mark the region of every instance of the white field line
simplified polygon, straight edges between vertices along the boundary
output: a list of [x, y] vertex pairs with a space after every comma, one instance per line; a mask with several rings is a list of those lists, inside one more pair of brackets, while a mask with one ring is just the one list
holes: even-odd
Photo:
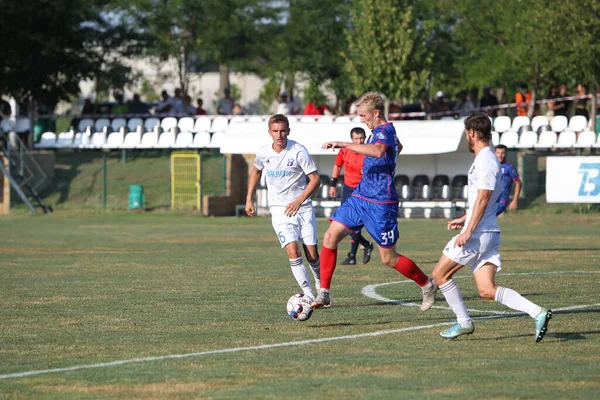
[[[204, 356], [210, 355], [270, 349], [282, 347], [289, 347], [312, 344], [345, 340], [380, 336], [397, 333], [424, 330], [432, 328], [436, 328], [454, 324], [454, 322], [445, 322], [390, 330], [386, 330], [367, 333], [334, 337], [279, 343], [265, 345], [231, 348], [183, 354], [175, 354], [160, 356], [130, 359], [108, 362], [51, 369], [27, 371], [0, 375], [0, 379], [11, 379], [53, 373], [67, 372], [88, 369], [101, 368], [129, 364]], [[600, 306], [600, 302], [595, 304], [581, 305], [559, 308], [554, 308], [553, 311], [557, 312], [574, 310]], [[509, 314], [496, 315], [472, 318], [474, 320], [486, 320], [526, 315], [522, 313], [511, 313]], [[600, 273], [600, 271], [595, 271], [592, 273]], [[582, 273], [578, 271], [573, 273]]]

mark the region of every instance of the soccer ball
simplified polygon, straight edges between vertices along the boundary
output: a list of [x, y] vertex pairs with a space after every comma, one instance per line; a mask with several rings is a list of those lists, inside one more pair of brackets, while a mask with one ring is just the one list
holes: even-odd
[[313, 312], [311, 305], [311, 299], [302, 293], [293, 295], [288, 301], [287, 304], [287, 311], [290, 318], [296, 321], [304, 321], [308, 320], [311, 316]]

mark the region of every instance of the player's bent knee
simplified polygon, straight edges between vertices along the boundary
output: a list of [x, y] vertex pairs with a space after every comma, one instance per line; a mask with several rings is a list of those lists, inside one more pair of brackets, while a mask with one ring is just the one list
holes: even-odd
[[481, 297], [488, 300], [494, 300], [495, 296], [496, 288], [492, 286], [485, 286], [487, 287], [478, 288], [480, 297]]

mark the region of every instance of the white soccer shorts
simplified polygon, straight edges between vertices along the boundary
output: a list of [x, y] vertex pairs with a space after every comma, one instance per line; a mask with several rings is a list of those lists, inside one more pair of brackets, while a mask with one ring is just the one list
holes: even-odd
[[464, 247], [454, 247], [454, 243], [458, 235], [453, 237], [448, 243], [444, 249], [443, 254], [460, 265], [469, 266], [473, 273], [484, 265], [490, 263], [496, 266], [496, 271], [501, 271], [501, 258], [499, 253], [500, 237], [500, 232], [483, 232], [473, 234]]
[[272, 225], [278, 237], [282, 248], [288, 244], [295, 241], [302, 240], [305, 245], [318, 245], [316, 218], [312, 207], [300, 210], [295, 216], [289, 217], [284, 214], [278, 214], [279, 209], [285, 210], [277, 206], [277, 210], [271, 209], [272, 217]]

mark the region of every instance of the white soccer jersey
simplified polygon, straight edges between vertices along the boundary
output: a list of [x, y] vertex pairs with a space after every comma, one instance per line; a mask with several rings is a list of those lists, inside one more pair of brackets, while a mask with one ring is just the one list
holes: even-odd
[[[260, 170], [265, 177], [268, 191], [268, 201], [269, 207], [280, 206], [284, 207], [298, 198], [306, 188], [307, 182], [307, 175], [317, 171], [315, 163], [304, 146], [292, 140], [288, 139], [286, 148], [282, 152], [278, 153], [274, 151], [271, 144], [263, 146], [257, 154], [254, 165]], [[312, 206], [312, 202], [309, 196], [301, 206], [306, 207]]]
[[501, 232], [497, 223], [497, 216], [498, 200], [503, 191], [501, 168], [497, 159], [490, 147], [486, 147], [479, 152], [469, 170], [468, 177], [468, 207], [467, 216], [463, 231], [468, 226], [477, 197], [479, 189], [489, 190], [493, 191], [483, 216], [474, 232]]

